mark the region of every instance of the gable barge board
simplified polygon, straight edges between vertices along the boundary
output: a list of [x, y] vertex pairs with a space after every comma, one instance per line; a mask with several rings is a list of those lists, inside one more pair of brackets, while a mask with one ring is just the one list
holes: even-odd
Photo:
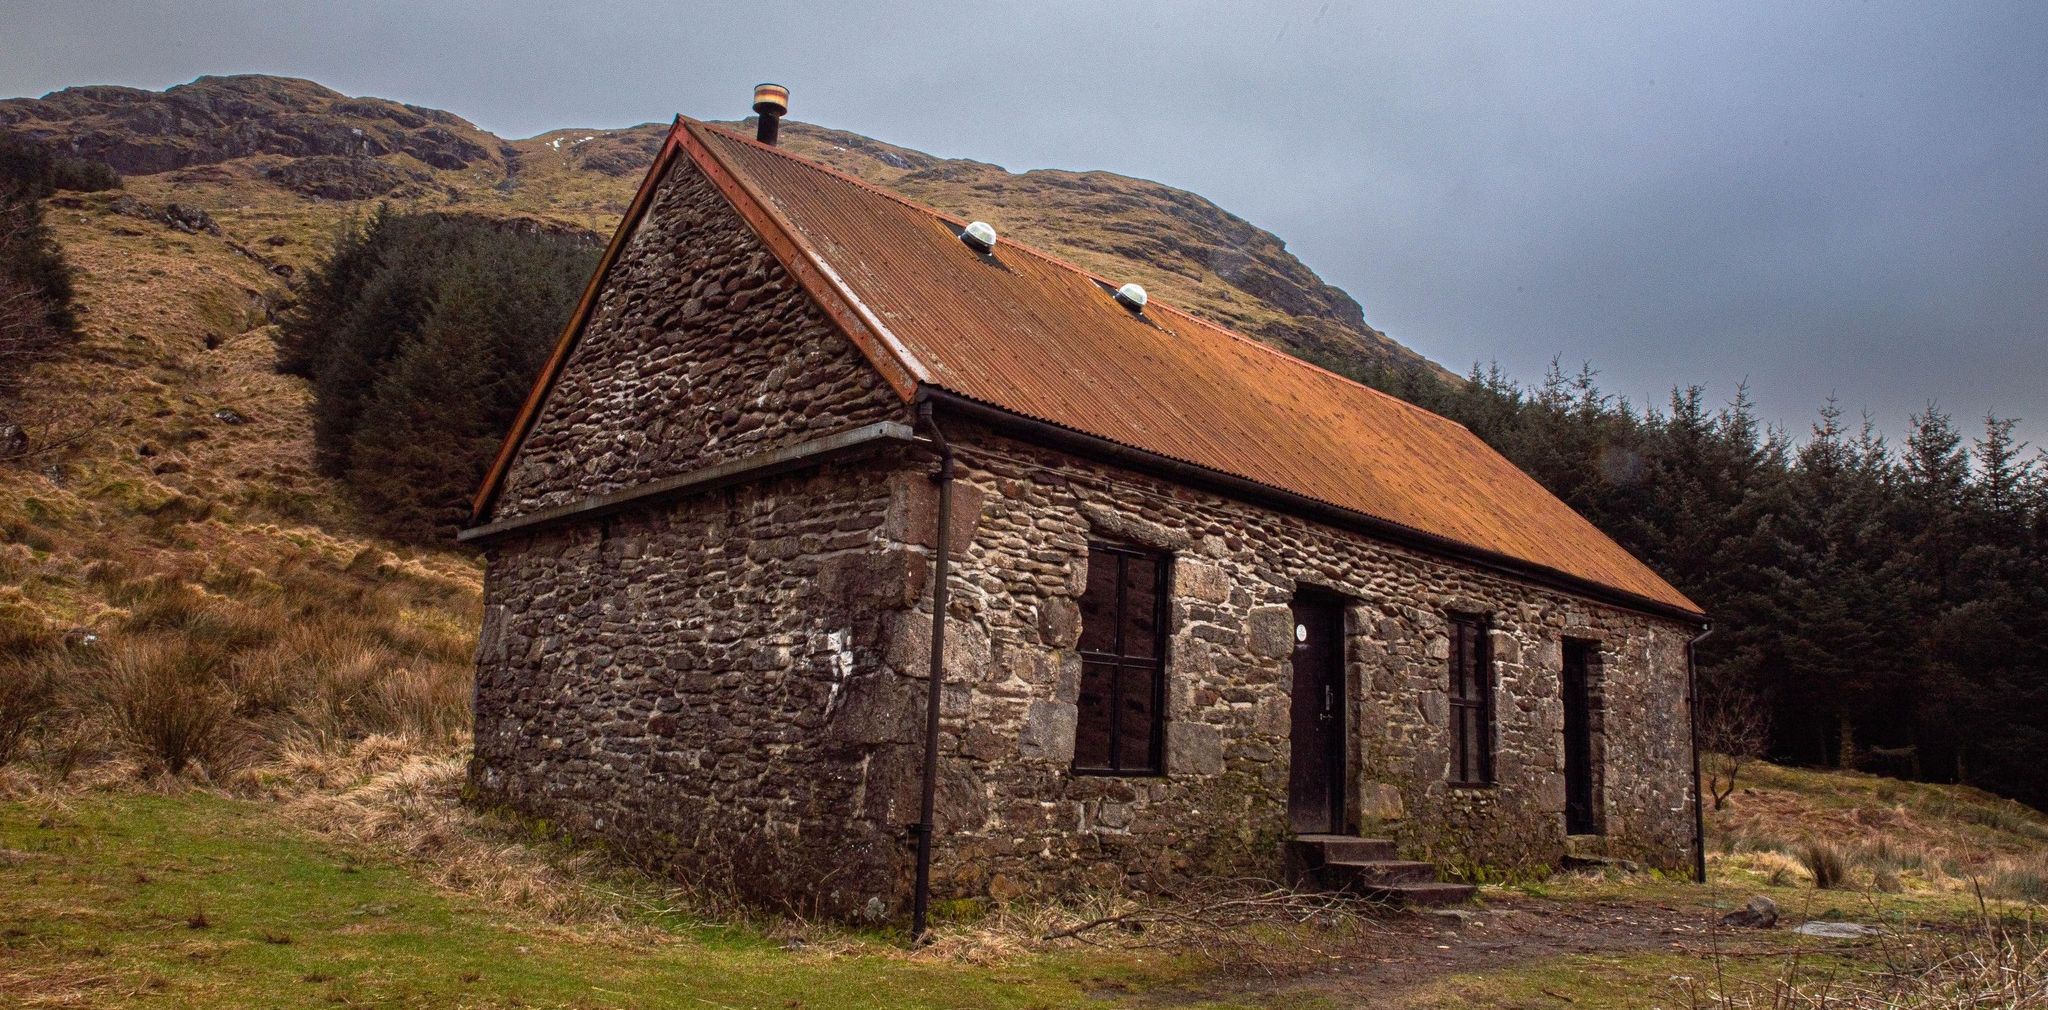
[[749, 482], [893, 446], [910, 446], [920, 443], [908, 425], [887, 420], [632, 487], [628, 489], [462, 530], [456, 535], [459, 542], [482, 542], [522, 530], [611, 514], [647, 502], [686, 495]]

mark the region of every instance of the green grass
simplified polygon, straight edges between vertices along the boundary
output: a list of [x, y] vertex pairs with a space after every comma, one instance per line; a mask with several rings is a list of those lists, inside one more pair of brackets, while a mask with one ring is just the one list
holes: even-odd
[[54, 803], [0, 805], [0, 1005], [66, 1000], [96, 1007], [185, 1007], [301, 1008], [306, 1006], [828, 1008], [1113, 1006], [1105, 997], [1184, 975], [1171, 960], [1107, 954], [1023, 957], [996, 968], [911, 962], [881, 951], [830, 956], [787, 951], [771, 939], [740, 929], [584, 931], [548, 925], [434, 889], [394, 865], [302, 836], [252, 804], [201, 794], [175, 796], [97, 794]]
[[[1799, 943], [1767, 934], [1724, 946], [1750, 951], [1784, 947], [1782, 956], [1725, 958], [1717, 967], [1710, 958], [1654, 951], [1561, 956], [1508, 965], [1483, 973], [1461, 973], [1434, 980], [1409, 996], [1406, 1006], [1419, 1010], [1501, 1008], [1566, 1005], [1565, 995], [1576, 1010], [1714, 1006], [1716, 995], [1741, 991], [1745, 986], [1786, 975]], [[1838, 955], [1807, 952], [1798, 955], [1798, 978], [1809, 979], [1867, 971], [1869, 967]]]

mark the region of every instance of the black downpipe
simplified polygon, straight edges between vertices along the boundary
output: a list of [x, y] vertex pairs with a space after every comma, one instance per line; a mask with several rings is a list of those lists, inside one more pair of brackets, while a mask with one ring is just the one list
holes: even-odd
[[1701, 711], [1695, 647], [1714, 633], [1714, 627], [1710, 624], [1705, 626], [1700, 634], [1689, 639], [1686, 644], [1686, 657], [1688, 680], [1690, 733], [1692, 756], [1692, 773], [1694, 789], [1693, 831], [1694, 851], [1694, 875], [1697, 882], [1704, 884], [1707, 879], [1706, 856], [1704, 844], [1703, 784], [1700, 754], [1699, 718]]
[[912, 944], [921, 943], [927, 930], [930, 895], [930, 867], [933, 838], [945, 640], [944, 635], [948, 595], [954, 455], [934, 417], [932, 404], [928, 399], [918, 406], [918, 419], [929, 432], [938, 456], [938, 470], [930, 476], [936, 485], [938, 494], [933, 569], [933, 617], [921, 791], [921, 815], [916, 827], [917, 845], [913, 908]]

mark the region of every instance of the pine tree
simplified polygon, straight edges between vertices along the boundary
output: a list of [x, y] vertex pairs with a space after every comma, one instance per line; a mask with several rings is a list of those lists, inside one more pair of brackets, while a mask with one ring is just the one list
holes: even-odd
[[304, 296], [286, 320], [277, 363], [280, 370], [309, 377], [315, 394], [314, 427], [317, 461], [324, 471], [340, 476], [361, 505], [391, 532], [434, 539], [448, 535], [466, 515], [464, 507], [572, 308], [593, 259], [589, 246], [560, 238], [519, 234], [477, 220], [397, 214], [382, 208], [365, 223], [345, 229], [306, 283]]

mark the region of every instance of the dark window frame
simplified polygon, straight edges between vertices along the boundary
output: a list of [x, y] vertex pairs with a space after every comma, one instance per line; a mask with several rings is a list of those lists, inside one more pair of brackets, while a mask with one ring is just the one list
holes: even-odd
[[[1488, 614], [1454, 613], [1450, 615], [1451, 630], [1448, 666], [1449, 738], [1451, 755], [1449, 784], [1461, 788], [1487, 788], [1495, 785], [1495, 674], [1490, 638], [1491, 627]], [[1473, 637], [1472, 659], [1478, 668], [1476, 675], [1468, 677], [1461, 667], [1466, 652], [1460, 638], [1467, 633]], [[1468, 764], [1468, 755], [1475, 753], [1466, 736], [1468, 725], [1477, 728], [1476, 769]], [[1476, 686], [1477, 696], [1465, 695], [1463, 688], [1468, 681]], [[1476, 718], [1467, 719], [1466, 712], [1476, 712]]]
[[[1607, 834], [1606, 799], [1606, 733], [1605, 667], [1607, 660], [1606, 642], [1600, 638], [1566, 635], [1560, 639], [1561, 666], [1559, 676], [1559, 693], [1566, 707], [1564, 741], [1567, 799], [1566, 824], [1567, 834], [1582, 833], [1603, 836]], [[1585, 709], [1582, 714], [1585, 752], [1582, 756], [1588, 792], [1583, 832], [1572, 832], [1570, 805], [1573, 740], [1569, 732], [1571, 696], [1565, 689], [1574, 650], [1579, 653]]]
[[[1111, 714], [1107, 767], [1083, 765], [1077, 754], [1070, 767], [1076, 776], [1129, 777], [1165, 777], [1166, 667], [1172, 556], [1168, 553], [1093, 541], [1088, 546], [1090, 569], [1101, 560], [1115, 558], [1118, 566], [1115, 610], [1110, 619], [1116, 630], [1111, 652], [1077, 648], [1084, 668], [1090, 663], [1110, 666], [1115, 671], [1109, 707]], [[1156, 591], [1154, 599], [1152, 656], [1136, 654], [1123, 639], [1129, 622], [1124, 618], [1129, 602], [1123, 568], [1133, 557], [1152, 561], [1156, 567]], [[1132, 671], [1150, 674], [1151, 713], [1147, 759], [1143, 767], [1125, 767], [1122, 762], [1122, 698]], [[1076, 739], [1081, 736], [1077, 722]], [[1088, 706], [1078, 705], [1084, 713]]]

